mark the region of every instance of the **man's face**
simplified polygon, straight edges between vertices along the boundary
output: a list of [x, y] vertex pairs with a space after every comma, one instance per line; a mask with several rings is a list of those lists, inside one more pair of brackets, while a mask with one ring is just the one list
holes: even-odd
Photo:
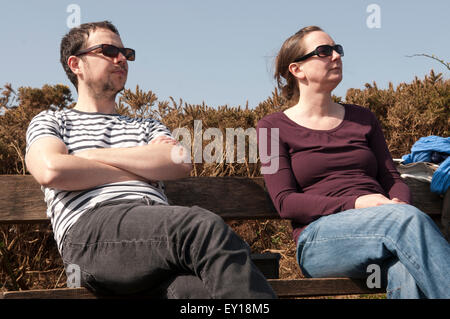
[[[128, 64], [126, 59], [121, 52], [114, 58], [103, 56], [100, 48], [83, 55], [82, 61], [80, 61], [80, 67], [82, 70], [82, 74], [79, 80], [83, 81], [92, 95], [97, 98], [108, 98], [115, 97], [117, 93], [123, 90], [127, 78], [128, 68]], [[107, 29], [98, 29], [90, 33], [85, 47], [88, 48], [100, 44], [110, 44], [119, 47], [124, 47], [119, 36], [113, 32]]]

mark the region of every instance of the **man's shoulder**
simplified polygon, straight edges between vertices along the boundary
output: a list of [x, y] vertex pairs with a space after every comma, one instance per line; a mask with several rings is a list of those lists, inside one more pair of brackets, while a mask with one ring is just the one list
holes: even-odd
[[44, 110], [35, 115], [34, 118], [55, 118], [60, 118], [65, 115], [65, 110], [57, 110], [51, 109], [48, 109]]
[[62, 110], [57, 110], [47, 109], [40, 112], [34, 116], [30, 122], [30, 126], [31, 124], [47, 122], [52, 123], [60, 122], [64, 116], [64, 111]]

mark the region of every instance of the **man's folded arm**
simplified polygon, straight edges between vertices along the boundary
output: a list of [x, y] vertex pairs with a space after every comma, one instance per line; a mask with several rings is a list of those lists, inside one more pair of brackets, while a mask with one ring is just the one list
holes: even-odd
[[68, 154], [67, 146], [59, 139], [55, 137], [42, 137], [31, 144], [26, 155], [26, 164], [29, 171], [34, 177], [38, 183], [46, 187], [54, 188], [62, 190], [83, 190], [109, 183], [133, 180], [145, 180], [144, 178], [125, 170], [99, 162], [86, 159]]
[[159, 143], [152, 143], [145, 145], [121, 148], [107, 148], [91, 149], [74, 154], [77, 157], [90, 160], [115, 167], [130, 172], [150, 181], [170, 180], [187, 177], [191, 170], [190, 158], [186, 159], [190, 155], [184, 147], [170, 143], [163, 142]]

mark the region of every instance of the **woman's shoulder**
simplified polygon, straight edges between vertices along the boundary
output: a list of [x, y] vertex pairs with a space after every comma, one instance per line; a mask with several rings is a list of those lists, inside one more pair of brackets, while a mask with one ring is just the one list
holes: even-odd
[[371, 116], [373, 115], [373, 112], [367, 107], [355, 104], [349, 103], [341, 103], [341, 105], [343, 105], [345, 107], [346, 111], [349, 111], [353, 113], [357, 113], [362, 115]]
[[278, 127], [281, 120], [283, 119], [284, 115], [282, 111], [277, 111], [279, 112], [276, 112], [269, 114], [266, 115], [258, 121], [258, 127]]
[[376, 115], [367, 107], [355, 104], [351, 104], [350, 103], [346, 104], [341, 104], [345, 107], [346, 113], [346, 119], [350, 120], [354, 120], [358, 122], [360, 122], [371, 125], [371, 123], [372, 125], [374, 120], [377, 121]]

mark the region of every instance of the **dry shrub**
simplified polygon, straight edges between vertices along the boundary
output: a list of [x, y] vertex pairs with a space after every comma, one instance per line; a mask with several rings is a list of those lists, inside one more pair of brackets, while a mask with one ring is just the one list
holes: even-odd
[[[380, 121], [390, 149], [394, 157], [398, 157], [409, 152], [412, 145], [419, 137], [433, 135], [448, 136], [450, 127], [449, 96], [450, 81], [432, 71], [423, 80], [415, 79], [411, 84], [401, 83], [395, 90], [392, 84], [385, 90], [377, 88], [376, 83], [366, 85], [364, 90], [350, 89], [347, 93], [345, 102], [358, 104], [371, 109]], [[275, 89], [270, 97], [254, 108], [221, 106], [216, 108], [208, 106], [204, 103], [195, 105], [189, 104], [181, 100], [160, 101], [152, 91], [144, 92], [137, 86], [134, 92], [128, 89], [121, 94], [117, 108], [118, 113], [133, 116], [153, 117], [160, 120], [172, 130], [179, 128], [188, 128], [193, 141], [195, 120], [201, 120], [203, 131], [209, 128], [219, 128], [225, 137], [227, 128], [255, 128], [258, 120], [266, 115], [283, 109], [283, 100]], [[52, 288], [64, 286], [66, 279], [50, 226], [46, 225], [0, 225], [2, 266], [0, 274], [1, 290]], [[60, 85], [51, 86], [47, 85], [40, 89], [21, 87], [17, 93], [7, 84], [2, 91], [0, 99], [0, 160], [1, 174], [24, 174], [25, 134], [29, 122], [34, 115], [44, 109], [55, 108], [73, 107], [70, 91], [66, 86]], [[295, 258], [296, 248], [291, 236], [291, 226], [287, 220], [269, 220], [267, 221], [232, 221], [228, 223], [243, 239], [247, 241], [254, 252], [277, 252], [281, 254], [280, 267], [280, 278], [298, 278], [302, 276]], [[194, 163], [191, 176], [243, 176], [252, 177], [259, 176], [259, 162], [250, 164], [246, 153], [246, 161], [242, 163]], [[333, 101], [341, 101], [340, 97], [333, 96]], [[203, 147], [210, 142], [203, 140]]]
[[49, 224], [37, 224], [33, 225], [0, 225], [0, 231], [2, 272], [0, 278], [2, 290], [23, 290], [45, 288], [60, 288], [66, 286], [66, 279], [61, 259], [59, 256], [53, 236], [52, 228]]
[[398, 158], [409, 153], [412, 146], [420, 137], [434, 135], [446, 137], [450, 135], [450, 80], [443, 78], [442, 74], [435, 74], [432, 69], [430, 73], [423, 81], [417, 78], [410, 84], [400, 83], [395, 90], [391, 82], [387, 90], [378, 89], [375, 81], [372, 85], [366, 84], [365, 90], [353, 89], [347, 90], [346, 102], [356, 104], [367, 107], [374, 112], [381, 123], [390, 152], [393, 156]]

